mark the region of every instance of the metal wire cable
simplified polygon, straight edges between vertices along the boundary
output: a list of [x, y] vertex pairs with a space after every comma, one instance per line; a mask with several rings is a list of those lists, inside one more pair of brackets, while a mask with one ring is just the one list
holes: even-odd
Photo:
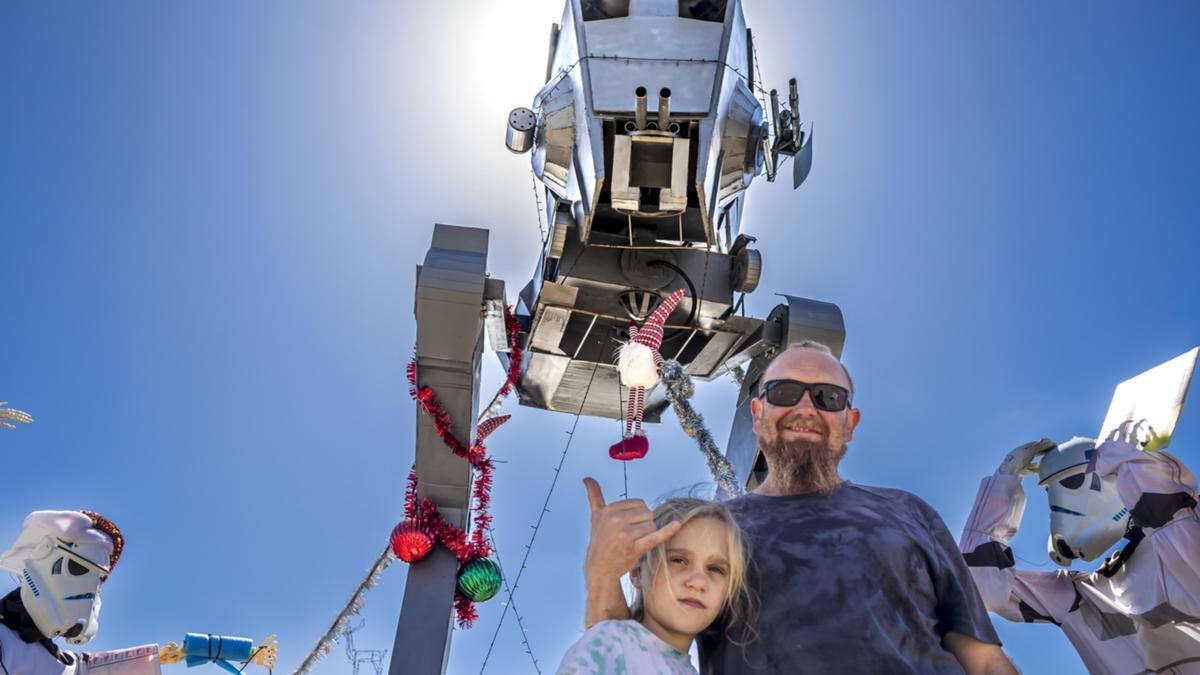
[[540, 675], [541, 671], [538, 663], [532, 652], [532, 648], [524, 624], [523, 620], [516, 606], [506, 577], [503, 572], [503, 566], [500, 559], [499, 550], [494, 538], [494, 533], [490, 525], [487, 529], [488, 538], [491, 543], [494, 557], [497, 564], [501, 571], [501, 577], [505, 590], [507, 599], [506, 601], [507, 605], [511, 605], [514, 615], [519, 627], [526, 653], [530, 656], [532, 662], [535, 670]]
[[541, 240], [543, 247], [547, 243], [548, 235], [548, 224], [543, 224], [544, 210], [540, 193], [538, 190], [538, 182], [532, 164], [530, 165], [531, 188], [535, 197], [535, 207], [537, 211], [537, 219]]
[[531, 526], [533, 530], [529, 542], [525, 545], [524, 555], [511, 588], [507, 595], [507, 600], [483, 661], [480, 672], [483, 673], [494, 647], [496, 640], [507, 614], [508, 609], [512, 604], [512, 599], [519, 585], [520, 579], [526, 568], [531, 551], [544, 518], [545, 513], [549, 512], [548, 505], [554, 491], [566, 457], [572, 443], [579, 420], [600, 362], [595, 362], [571, 429], [567, 432], [568, 438], [565, 444], [541, 510], [535, 524]]

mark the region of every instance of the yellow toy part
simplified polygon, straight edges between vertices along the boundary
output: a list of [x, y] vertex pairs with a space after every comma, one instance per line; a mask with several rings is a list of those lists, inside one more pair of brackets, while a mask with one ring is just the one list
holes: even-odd
[[276, 663], [278, 642], [275, 635], [271, 635], [264, 639], [251, 657], [250, 662], [264, 667], [270, 670], [274, 668]]
[[1154, 452], [1166, 447], [1169, 443], [1171, 439], [1171, 434], [1156, 434], [1151, 431], [1143, 446], [1143, 450], [1149, 452]]
[[166, 665], [177, 663], [183, 660], [185, 656], [182, 646], [172, 641], [159, 648], [159, 663]]

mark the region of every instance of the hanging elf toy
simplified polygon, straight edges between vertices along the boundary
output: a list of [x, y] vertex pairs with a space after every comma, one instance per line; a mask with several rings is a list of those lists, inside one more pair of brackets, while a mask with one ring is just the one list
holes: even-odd
[[641, 325], [633, 324], [629, 326], [630, 340], [622, 345], [619, 351], [618, 362], [621, 383], [629, 389], [629, 398], [623, 439], [609, 448], [610, 458], [627, 461], [644, 457], [648, 450], [648, 442], [641, 428], [644, 409], [645, 390], [659, 383], [659, 370], [663, 361], [659, 350], [663, 337], [665, 320], [675, 308], [685, 292], [680, 288], [663, 300], [659, 305]]

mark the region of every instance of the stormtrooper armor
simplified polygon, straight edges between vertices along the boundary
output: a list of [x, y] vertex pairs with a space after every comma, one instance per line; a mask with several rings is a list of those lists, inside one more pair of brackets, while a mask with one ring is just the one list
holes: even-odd
[[1100, 556], [1125, 535], [1129, 520], [1129, 510], [1122, 504], [1112, 478], [1102, 478], [1089, 465], [1095, 453], [1095, 440], [1075, 437], [1051, 450], [1043, 456], [1038, 468], [1039, 485], [1047, 490], [1050, 508], [1051, 532], [1048, 542], [1048, 552], [1051, 559], [1061, 566], [1068, 567], [1075, 558], [1091, 561]]
[[50, 638], [62, 636], [73, 644], [84, 644], [94, 636], [98, 628], [99, 594], [101, 584], [107, 577], [118, 554], [114, 556], [114, 542], [110, 536], [96, 527], [92, 517], [80, 511], [40, 511], [29, 514], [16, 544], [0, 558], [0, 567], [17, 575], [21, 583], [20, 590], [22, 603], [41, 633]]
[[36, 511], [27, 517], [16, 543], [0, 555], [0, 568], [14, 574], [21, 585], [0, 599], [0, 663], [6, 673], [34, 675], [159, 675], [159, 651], [156, 644], [107, 652], [79, 654], [59, 649], [53, 638], [61, 637], [73, 644], [87, 644], [99, 628], [100, 588], [113, 569], [123, 548], [124, 540], [117, 526], [97, 514], [81, 511]]
[[[1058, 625], [1078, 652], [1089, 673], [1200, 673], [1200, 525], [1195, 477], [1180, 461], [1166, 452], [1143, 450], [1121, 438], [1098, 445], [1089, 439], [1075, 438], [1058, 446], [1048, 441], [1030, 443], [1012, 452], [995, 474], [984, 478], [959, 544], [987, 609], [1011, 621], [1052, 623]], [[1009, 543], [1019, 529], [1026, 499], [1020, 476], [1035, 473], [1047, 491], [1051, 509], [1050, 556], [1061, 565], [1069, 565], [1072, 559], [1094, 560], [1124, 536], [1126, 543], [1094, 571], [1069, 570], [1049, 571], [1017, 569]], [[1044, 454], [1041, 464], [1035, 469], [1031, 459]]]

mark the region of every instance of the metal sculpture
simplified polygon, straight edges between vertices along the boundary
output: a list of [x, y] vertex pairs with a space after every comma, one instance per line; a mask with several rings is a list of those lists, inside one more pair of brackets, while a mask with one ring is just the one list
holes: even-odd
[[[845, 328], [837, 305], [787, 295], [764, 319], [744, 316], [744, 295], [759, 286], [763, 262], [752, 237], [741, 231], [746, 192], [756, 175], [774, 181], [786, 157], [793, 160], [793, 189], [805, 180], [812, 164], [812, 126], [800, 123], [796, 80], [790, 80], [787, 107], [756, 84], [756, 51], [739, 0], [567, 0], [561, 21], [552, 27], [545, 83], [529, 108], [516, 108], [508, 115], [505, 145], [515, 153], [530, 153], [536, 190], [548, 225], [533, 275], [517, 296], [515, 327], [505, 320], [504, 282], [486, 276], [487, 230], [435, 225], [432, 246], [416, 278], [416, 386], [435, 389], [459, 443], [470, 445], [478, 402], [479, 360], [484, 332], [505, 369], [510, 369], [512, 329], [523, 347], [516, 387], [522, 406], [621, 420], [631, 391], [621, 383], [613, 345], [678, 290], [684, 295], [666, 318], [659, 353], [683, 370], [673, 376], [708, 380], [734, 373], [742, 386], [726, 453], [738, 486], [754, 486], [765, 470], [750, 428], [749, 399], [769, 358], [787, 345], [811, 339], [826, 343], [840, 356]], [[450, 614], [457, 564], [451, 552], [436, 546], [426, 559], [411, 566], [389, 672], [442, 672], [449, 647]], [[448, 522], [465, 529], [470, 504], [471, 474], [469, 462], [446, 452], [430, 418], [418, 413], [416, 455], [419, 499], [431, 499]], [[670, 403], [661, 386], [647, 390], [642, 420], [656, 423]]]

